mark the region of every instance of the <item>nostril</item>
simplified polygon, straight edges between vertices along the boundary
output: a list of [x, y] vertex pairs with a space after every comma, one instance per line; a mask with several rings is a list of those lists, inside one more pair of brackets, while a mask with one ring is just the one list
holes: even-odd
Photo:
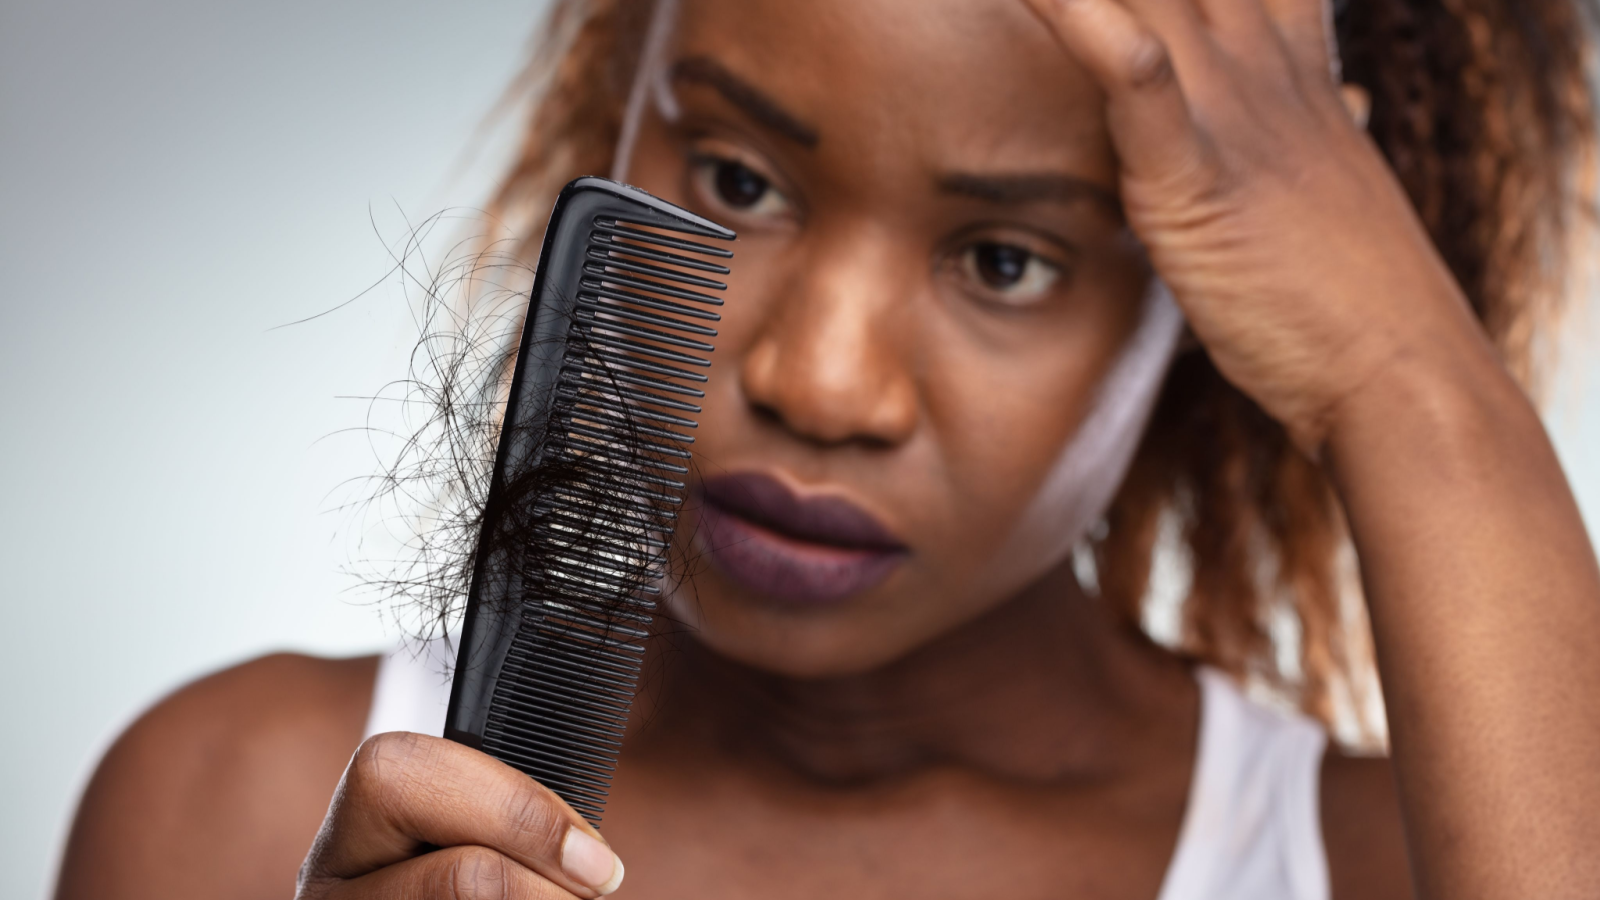
[[781, 414], [776, 408], [766, 403], [751, 400], [750, 405], [752, 415], [764, 424], [780, 427], [785, 427], [785, 423]]
[[848, 427], [843, 423], [816, 419], [801, 412], [798, 416], [786, 414], [779, 406], [752, 400], [749, 404], [750, 414], [761, 424], [781, 431], [800, 442], [822, 448], [854, 445], [870, 449], [890, 449], [898, 442], [866, 428]]

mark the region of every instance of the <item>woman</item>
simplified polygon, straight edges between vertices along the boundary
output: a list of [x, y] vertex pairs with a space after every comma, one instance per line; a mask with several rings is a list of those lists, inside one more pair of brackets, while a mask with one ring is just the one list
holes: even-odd
[[[1354, 0], [1339, 20], [1341, 61], [1322, 0], [691, 0], [569, 0], [557, 9], [543, 101], [495, 212], [513, 222], [539, 214], [569, 176], [606, 170], [739, 230], [740, 243], [698, 445], [700, 526], [679, 535], [711, 563], [667, 602], [692, 635], [657, 653], [616, 778], [603, 840], [542, 787], [475, 751], [418, 733], [383, 733], [397, 706], [439, 693], [403, 661], [267, 658], [206, 679], [160, 704], [114, 746], [86, 794], [65, 862], [59, 897], [286, 896], [298, 868], [298, 897], [591, 897], [617, 889], [642, 897], [1593, 897], [1600, 883], [1600, 575], [1573, 501], [1535, 413], [1513, 376], [1553, 292], [1591, 129], [1580, 10], [1566, 0]], [[1345, 527], [1358, 558], [1392, 732], [1393, 762], [1326, 753], [1320, 727], [1252, 705], [1226, 673], [1282, 688], [1326, 723], [1360, 683], [1359, 630], [1337, 598]], [[1153, 548], [1164, 533], [1192, 563], [1175, 653], [1142, 635]]]

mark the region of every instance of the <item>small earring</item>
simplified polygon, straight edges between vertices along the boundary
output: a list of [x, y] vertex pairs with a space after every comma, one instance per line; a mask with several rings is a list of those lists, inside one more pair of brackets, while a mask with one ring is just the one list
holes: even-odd
[[1362, 131], [1366, 130], [1369, 123], [1371, 108], [1371, 97], [1366, 89], [1358, 85], [1346, 83], [1339, 87], [1340, 98], [1351, 118]]

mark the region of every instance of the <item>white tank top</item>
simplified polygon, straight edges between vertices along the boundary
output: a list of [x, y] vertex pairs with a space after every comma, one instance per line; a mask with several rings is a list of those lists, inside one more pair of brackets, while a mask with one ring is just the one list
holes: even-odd
[[[1320, 767], [1327, 739], [1322, 728], [1303, 716], [1278, 712], [1249, 700], [1227, 675], [1204, 666], [1196, 671], [1202, 698], [1197, 758], [1184, 819], [1158, 900], [1329, 900], [1330, 890], [1320, 822]], [[379, 665], [366, 735], [400, 730], [441, 736], [449, 691], [447, 648], [440, 642], [408, 646], [386, 656]]]

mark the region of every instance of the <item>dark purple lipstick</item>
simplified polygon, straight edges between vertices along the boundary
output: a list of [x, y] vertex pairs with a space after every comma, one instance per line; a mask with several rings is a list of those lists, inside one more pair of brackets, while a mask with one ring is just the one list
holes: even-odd
[[776, 599], [803, 602], [838, 601], [871, 588], [884, 580], [907, 555], [909, 550], [876, 518], [848, 500], [832, 495], [802, 496], [769, 475], [751, 472], [715, 477], [702, 483], [700, 545], [722, 573], [760, 593]]

